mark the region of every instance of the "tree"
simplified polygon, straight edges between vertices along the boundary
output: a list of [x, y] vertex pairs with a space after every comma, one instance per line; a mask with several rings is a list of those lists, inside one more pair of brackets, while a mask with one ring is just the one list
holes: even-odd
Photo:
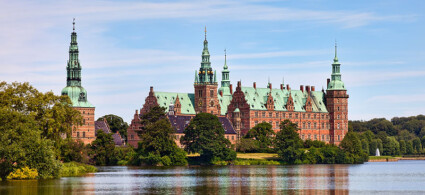
[[422, 149], [421, 140], [419, 138], [415, 138], [412, 142], [414, 150], [414, 152], [419, 153], [420, 153]]
[[385, 155], [393, 155], [391, 156], [399, 155], [400, 153], [400, 149], [399, 142], [393, 137], [388, 137], [387, 140], [388, 140], [387, 142], [388, 146], [387, 144], [387, 150], [385, 151]]
[[406, 154], [413, 154], [414, 152], [413, 144], [412, 141], [407, 141], [406, 144]]
[[237, 144], [237, 151], [245, 153], [246, 152], [255, 152], [259, 150], [259, 148], [256, 142], [256, 140], [244, 138], [243, 138], [239, 140]]
[[191, 120], [189, 124], [184, 131], [184, 135], [180, 140], [184, 147], [187, 152], [195, 153], [199, 153], [202, 161], [211, 163], [213, 161], [217, 160], [221, 160], [230, 161], [236, 159], [236, 152], [231, 149], [231, 142], [224, 137], [225, 131], [222, 125], [219, 121], [217, 116], [207, 113], [199, 113]]
[[107, 134], [102, 130], [98, 130], [96, 133], [96, 139], [91, 143], [89, 155], [94, 162], [94, 164], [103, 166], [106, 165], [113, 165], [111, 161], [111, 154], [113, 154], [115, 146], [115, 144], [111, 134]]
[[362, 163], [368, 160], [368, 154], [363, 151], [361, 142], [356, 133], [352, 132], [348, 132], [345, 136], [343, 140], [341, 142], [339, 146], [347, 153], [347, 156], [350, 160], [346, 162], [348, 163]]
[[272, 146], [273, 138], [275, 134], [273, 130], [272, 131], [272, 127], [271, 123], [263, 122], [256, 125], [251, 129], [248, 132], [245, 137], [246, 138], [254, 138], [255, 142], [258, 146], [260, 152], [272, 152]]
[[5, 180], [9, 173], [15, 170], [27, 167], [38, 170], [39, 178], [47, 178], [58, 177], [58, 174], [61, 167], [53, 149], [53, 142], [48, 139], [42, 138], [41, 134], [42, 132], [37, 125], [37, 121], [33, 118], [16, 111], [12, 111], [8, 108], [2, 107], [0, 110], [0, 132], [0, 176], [2, 180]]
[[406, 154], [406, 141], [404, 140], [400, 140], [399, 145], [400, 143], [400, 152], [402, 155]]
[[280, 130], [276, 135], [275, 144], [275, 148], [279, 157], [280, 158], [285, 162], [290, 164], [299, 163], [300, 163], [302, 158], [303, 152], [302, 148], [303, 144], [303, 142], [299, 136], [298, 132], [297, 131], [298, 129], [297, 124], [293, 123], [288, 120], [286, 120], [280, 123]]
[[363, 139], [361, 140], [362, 148], [363, 149], [365, 153], [369, 154], [370, 150], [369, 149], [369, 141], [368, 143], [367, 139]]
[[52, 92], [42, 93], [27, 83], [12, 83], [0, 82], [0, 163], [0, 176], [3, 180], [11, 171], [26, 167], [37, 170], [39, 178], [47, 178], [58, 177], [61, 167], [60, 163], [57, 159], [60, 154], [60, 147], [62, 143], [61, 135], [70, 135], [71, 131], [71, 126], [81, 124], [82, 120], [79, 112], [73, 109], [69, 97], [65, 96], [56, 96]]
[[178, 148], [177, 144], [175, 142], [174, 130], [165, 113], [165, 108], [157, 106], [155, 106], [146, 113], [141, 117], [141, 122], [143, 126], [143, 131], [139, 135], [140, 139], [139, 146], [136, 152], [137, 156], [134, 163], [137, 165], [143, 164], [152, 165], [163, 165], [167, 166], [172, 165], [186, 165], [187, 163], [186, 153], [182, 149]]
[[68, 138], [64, 140], [60, 150], [61, 150], [61, 159], [65, 162], [71, 162], [71, 161], [83, 163], [89, 163], [87, 149], [83, 142], [80, 140], [74, 140], [70, 138]]
[[111, 130], [114, 133], [119, 132], [119, 133], [126, 141], [127, 137], [127, 134], [128, 124], [120, 117], [116, 115], [111, 114], [107, 115], [106, 115], [97, 119], [97, 121], [103, 121], [105, 118]]

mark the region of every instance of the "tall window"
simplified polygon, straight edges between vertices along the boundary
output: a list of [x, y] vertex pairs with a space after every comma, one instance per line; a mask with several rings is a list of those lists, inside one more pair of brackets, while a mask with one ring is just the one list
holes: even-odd
[[262, 117], [265, 118], [265, 112], [262, 112]]
[[77, 132], [77, 136], [79, 139], [80, 135], [80, 132]]
[[85, 138], [85, 132], [83, 132], [83, 138]]
[[311, 127], [311, 125], [309, 121], [308, 123], [308, 129], [312, 128]]
[[303, 129], [307, 128], [306, 127], [306, 123], [304, 121], [303, 125]]
[[214, 90], [210, 90], [210, 97], [214, 97]]
[[258, 112], [255, 112], [255, 117], [258, 117]]
[[313, 128], [316, 129], [316, 125], [317, 125], [315, 122]]

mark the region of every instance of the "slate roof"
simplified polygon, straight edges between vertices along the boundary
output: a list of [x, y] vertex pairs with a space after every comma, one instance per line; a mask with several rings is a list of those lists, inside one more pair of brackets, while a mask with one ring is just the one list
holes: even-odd
[[[184, 129], [189, 125], [190, 121], [193, 117], [193, 116], [172, 115], [168, 115], [168, 117], [172, 125], [176, 131], [176, 133], [183, 133]], [[225, 134], [236, 134], [236, 131], [234, 130], [232, 125], [230, 121], [225, 117], [218, 117], [220, 122], [221, 122], [225, 131]]]
[[108, 133], [107, 134], [111, 133], [114, 140], [115, 145], [120, 146], [124, 144], [124, 140], [122, 138], [119, 133], [112, 133], [113, 132], [110, 129], [108, 124], [104, 121], [95, 121], [95, 131], [102, 129], [104, 133]]
[[100, 129], [102, 129], [104, 133], [108, 133], [107, 134], [111, 133], [110, 129], [106, 122], [102, 120], [103, 121], [95, 121], [95, 129], [96, 131]]

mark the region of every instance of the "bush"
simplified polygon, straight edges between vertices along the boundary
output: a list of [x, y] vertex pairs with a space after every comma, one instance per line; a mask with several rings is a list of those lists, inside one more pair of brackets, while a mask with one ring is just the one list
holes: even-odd
[[22, 167], [24, 168], [17, 169], [10, 173], [7, 177], [7, 179], [12, 180], [19, 180], [34, 179], [38, 178], [38, 173], [37, 169], [32, 169], [28, 167]]
[[65, 163], [64, 162], [63, 167], [60, 173], [61, 177], [74, 177], [81, 176], [87, 173], [90, 173], [97, 172], [97, 168], [91, 165], [84, 164], [75, 162], [68, 162], [70, 163]]

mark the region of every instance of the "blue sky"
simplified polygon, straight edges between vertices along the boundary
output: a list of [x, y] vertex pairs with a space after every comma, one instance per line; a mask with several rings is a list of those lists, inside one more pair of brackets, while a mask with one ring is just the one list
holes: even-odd
[[349, 95], [349, 120], [366, 120], [377, 117], [411, 116], [425, 113], [425, 19], [424, 15], [425, 1], [398, 0], [352, 1], [305, 0], [289, 1], [255, 1], [88, 1], [0, 1], [0, 80], [29, 82], [42, 91], [54, 91], [57, 95], [66, 84], [66, 65], [73, 17], [75, 17], [80, 53], [80, 60], [83, 67], [83, 86], [87, 89], [89, 101], [96, 106], [96, 118], [111, 113], [121, 116], [129, 123], [135, 110], [141, 108], [151, 85], [158, 91], [193, 92], [194, 71], [200, 67], [204, 26], [207, 26], [212, 65], [220, 77], [224, 61], [224, 51], [226, 47], [231, 80], [234, 85], [240, 79], [243, 86], [252, 86], [252, 82], [257, 82], [257, 86], [266, 86], [268, 77], [276, 88], [283, 80], [294, 89], [299, 89], [299, 85], [313, 85], [319, 90], [326, 85], [326, 79], [330, 77], [332, 60], [334, 56], [334, 41], [338, 40], [338, 56], [341, 63], [342, 78], [346, 85]]

